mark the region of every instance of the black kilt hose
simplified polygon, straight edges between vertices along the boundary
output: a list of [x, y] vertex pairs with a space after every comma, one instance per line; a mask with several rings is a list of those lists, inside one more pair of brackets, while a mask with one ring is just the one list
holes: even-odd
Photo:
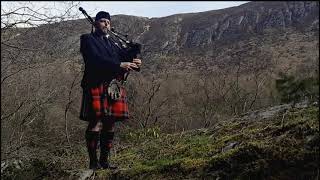
[[83, 90], [83, 93], [80, 114], [80, 119], [86, 121], [98, 120], [101, 119], [110, 117], [115, 119], [115, 121], [121, 121], [129, 119], [128, 103], [125, 88], [121, 87], [121, 97], [120, 99], [116, 101], [111, 99], [110, 98], [107, 94], [107, 89], [108, 85], [106, 84], [101, 84], [100, 86], [91, 88], [87, 90]]

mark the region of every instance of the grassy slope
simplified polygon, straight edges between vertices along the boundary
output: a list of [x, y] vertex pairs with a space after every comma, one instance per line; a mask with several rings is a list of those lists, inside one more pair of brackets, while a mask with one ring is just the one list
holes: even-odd
[[[271, 119], [252, 119], [246, 120], [239, 118], [225, 122], [221, 122], [211, 129], [202, 129], [176, 134], [161, 134], [155, 129], [151, 129], [146, 132], [122, 133], [122, 146], [113, 157], [112, 161], [120, 167], [118, 171], [100, 170], [90, 179], [216, 179], [313, 179], [317, 179], [319, 175], [319, 108], [314, 106], [300, 109], [290, 109], [285, 115], [281, 113]], [[67, 151], [60, 155], [50, 154], [51, 160], [45, 161], [39, 160], [33, 161], [31, 165], [21, 170], [13, 170], [1, 175], [3, 179], [79, 179], [79, 168], [86, 168], [87, 162], [87, 154], [83, 145], [80, 146], [71, 152]], [[61, 163], [53, 163], [52, 160], [59, 158]]]
[[315, 179], [319, 174], [319, 128], [318, 107], [311, 107], [303, 109], [292, 109], [284, 116], [280, 114], [279, 116], [267, 121], [259, 120], [242, 121], [238, 119], [230, 122], [220, 122], [215, 128], [198, 130], [180, 134], [166, 135], [159, 134], [155, 131], [149, 131], [147, 137], [143, 134], [129, 134], [126, 138], [128, 142], [128, 146], [117, 153], [113, 160], [115, 163], [120, 165], [121, 169], [113, 172], [106, 170], [101, 170], [97, 172], [97, 178], [128, 179], [214, 179], [219, 177], [223, 179]]

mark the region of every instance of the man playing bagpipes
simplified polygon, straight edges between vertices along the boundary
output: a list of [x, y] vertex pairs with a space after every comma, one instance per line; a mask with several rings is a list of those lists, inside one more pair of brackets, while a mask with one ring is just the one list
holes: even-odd
[[[88, 34], [81, 35], [80, 40], [80, 51], [84, 59], [85, 67], [83, 78], [81, 82], [81, 86], [83, 90], [82, 102], [80, 115], [80, 119], [89, 122], [85, 135], [88, 152], [90, 161], [89, 166], [90, 169], [108, 168], [113, 169], [117, 167], [110, 165], [110, 149], [111, 149], [114, 136], [114, 128], [115, 122], [125, 120], [129, 118], [127, 99], [125, 90], [121, 83], [124, 79], [126, 73], [141, 66], [141, 59], [133, 58], [131, 62], [123, 62], [121, 50], [115, 40], [110, 36], [111, 24], [110, 14], [107, 12], [101, 11], [97, 13], [94, 23], [95, 31]], [[98, 141], [100, 141], [100, 156], [98, 161], [96, 150], [98, 145]]]

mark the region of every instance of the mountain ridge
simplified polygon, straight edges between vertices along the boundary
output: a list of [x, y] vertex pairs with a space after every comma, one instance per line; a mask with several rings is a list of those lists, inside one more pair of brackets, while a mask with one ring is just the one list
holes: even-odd
[[[118, 15], [112, 16], [112, 24], [116, 30], [124, 34], [128, 34], [130, 39], [142, 44], [142, 52], [147, 60], [154, 61], [160, 56], [180, 56], [183, 58], [190, 55], [201, 54], [208, 59], [213, 56], [209, 54], [217, 54], [220, 50], [224, 50], [239, 42], [249, 40], [263, 35], [277, 37], [282, 34], [291, 33], [290, 30], [299, 33], [314, 32], [314, 38], [318, 38], [319, 22], [319, 2], [314, 1], [298, 2], [251, 2], [234, 7], [224, 9], [193, 13], [177, 14], [159, 18], [150, 18], [125, 15]], [[41, 26], [37, 33], [42, 34], [41, 29], [49, 28], [42, 33], [55, 32], [56, 38], [50, 36], [47, 41], [61, 44], [56, 44], [57, 48], [66, 44], [74, 44], [73, 51], [79, 48], [79, 38], [81, 34], [90, 32], [92, 26], [84, 19], [78, 19], [57, 24]], [[56, 40], [66, 38], [68, 39], [61, 42]], [[72, 53], [72, 56], [76, 55], [79, 51]], [[77, 59], [81, 59], [78, 53]]]

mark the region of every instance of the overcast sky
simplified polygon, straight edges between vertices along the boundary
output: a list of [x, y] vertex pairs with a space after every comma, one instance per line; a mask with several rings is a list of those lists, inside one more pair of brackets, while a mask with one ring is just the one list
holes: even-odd
[[249, 2], [247, 1], [117, 1], [105, 2], [98, 1], [94, 2], [81, 2], [81, 6], [89, 13], [93, 16], [99, 11], [103, 10], [104, 11], [108, 11], [111, 15], [122, 14], [138, 16], [149, 17], [149, 18], [156, 17], [162, 17], [182, 13], [200, 12], [204, 11], [222, 9], [226, 8], [240, 5]]
[[[238, 6], [245, 3], [250, 1], [81, 1], [78, 7], [73, 10], [77, 12], [79, 7], [83, 7], [87, 11], [90, 16], [94, 16], [99, 11], [106, 11], [113, 15], [121, 14], [138, 16], [149, 17], [149, 18], [156, 17], [162, 17], [182, 13], [202, 12], [203, 11], [222, 9], [230, 7]], [[32, 3], [32, 8], [36, 10], [42, 7], [44, 7], [53, 11], [54, 8], [58, 10], [63, 8], [58, 6], [62, 5], [56, 1], [30, 1], [1, 1], [1, 11], [9, 9], [16, 8], [24, 4], [28, 4]]]
[[[223, 9], [238, 6], [250, 1], [1, 1], [1, 29], [9, 24], [16, 24], [17, 27], [29, 27], [33, 25], [46, 23], [47, 17], [56, 18], [53, 22], [59, 22], [59, 17], [64, 17], [64, 20], [83, 19], [86, 17], [79, 11], [79, 7], [82, 7], [92, 18], [100, 11], [105, 11], [110, 12], [111, 16], [120, 14], [137, 16], [148, 17], [148, 18], [169, 16], [174, 14], [202, 12], [205, 11]], [[30, 23], [16, 23], [17, 21], [22, 22], [28, 21]], [[11, 12], [16, 12], [16, 14], [9, 13]], [[36, 16], [32, 14], [37, 13]], [[20, 8], [22, 7], [28, 7], [26, 8]]]

